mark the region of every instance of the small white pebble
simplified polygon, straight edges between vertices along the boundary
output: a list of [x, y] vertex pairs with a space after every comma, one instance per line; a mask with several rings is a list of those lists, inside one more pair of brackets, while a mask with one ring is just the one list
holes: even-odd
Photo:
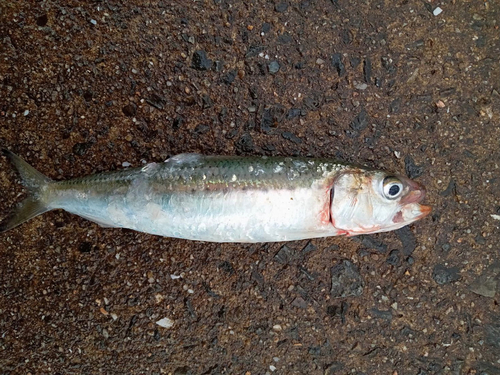
[[272, 372], [276, 371], [277, 368], [275, 366], [271, 365], [270, 364], [269, 368]]
[[124, 167], [129, 167], [132, 165], [128, 162], [123, 162], [122, 165]]
[[500, 215], [493, 214], [489, 215], [494, 219], [496, 220], [500, 220]]
[[118, 318], [117, 314], [113, 313], [111, 313], [110, 316], [111, 316], [113, 320], [117, 320]]
[[364, 90], [369, 86], [365, 83], [361, 83], [356, 85], [355, 84], [355, 88], [359, 90]]
[[26, 116], [31, 112], [29, 110], [25, 110], [23, 113], [24, 116]]
[[160, 319], [160, 320], [156, 322], [156, 324], [164, 328], [171, 328], [173, 326], [174, 322], [170, 319], [165, 317], [166, 318]]
[[97, 21], [93, 19], [91, 19], [90, 22], [94, 25], [98, 24], [97, 23]]
[[282, 331], [282, 326], [278, 324], [277, 324], [272, 327], [274, 331], [278, 331], [276, 332]]
[[180, 277], [182, 276], [178, 275], [171, 274], [170, 276], [172, 280], [178, 279], [182, 278]]
[[443, 11], [440, 7], [436, 7], [433, 12], [433, 15], [436, 16], [437, 16], [443, 12]]

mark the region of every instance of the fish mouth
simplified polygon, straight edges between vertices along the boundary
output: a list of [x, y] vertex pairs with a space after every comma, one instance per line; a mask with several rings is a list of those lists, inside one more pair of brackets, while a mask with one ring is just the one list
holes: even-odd
[[431, 213], [432, 211], [432, 207], [427, 205], [420, 205], [419, 203], [419, 207], [420, 215], [417, 216], [417, 220], [421, 219], [425, 217]]
[[423, 201], [426, 195], [426, 190], [424, 186], [414, 181], [407, 178], [403, 178], [405, 182], [409, 189], [408, 194], [401, 199], [400, 203], [402, 207], [412, 207], [411, 209], [415, 214], [415, 221], [423, 218], [430, 214], [432, 210], [432, 206], [418, 204]]
[[406, 178], [404, 178], [406, 184], [409, 188], [409, 190], [408, 194], [401, 199], [400, 203], [403, 205], [422, 202], [421, 201], [425, 198], [426, 194], [426, 190], [424, 186], [416, 182]]
[[416, 203], [411, 203], [403, 206], [392, 219], [393, 223], [404, 223], [408, 224], [415, 221], [419, 220], [425, 217], [430, 214], [432, 210], [432, 206], [423, 205]]

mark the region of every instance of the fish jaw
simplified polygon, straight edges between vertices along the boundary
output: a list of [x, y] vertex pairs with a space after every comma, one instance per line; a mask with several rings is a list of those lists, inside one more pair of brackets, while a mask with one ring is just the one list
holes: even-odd
[[425, 217], [432, 212], [432, 206], [422, 205], [417, 203], [413, 203], [407, 205], [404, 207], [394, 215], [390, 223], [383, 225], [375, 225], [363, 227], [358, 227], [354, 229], [341, 229], [335, 226], [335, 222], [332, 217], [332, 225], [340, 232], [336, 235], [345, 235], [348, 237], [385, 232], [396, 230], [408, 225]]
[[410, 203], [401, 208], [401, 210], [394, 216], [393, 221], [395, 223], [403, 222], [408, 224], [415, 221], [419, 220], [425, 217], [430, 214], [432, 210], [431, 206], [424, 205], [417, 203]]

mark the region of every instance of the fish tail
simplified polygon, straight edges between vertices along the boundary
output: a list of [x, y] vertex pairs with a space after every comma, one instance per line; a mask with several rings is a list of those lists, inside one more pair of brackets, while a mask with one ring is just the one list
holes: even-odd
[[0, 222], [0, 233], [7, 231], [38, 215], [53, 209], [48, 207], [44, 198], [44, 192], [53, 181], [38, 171], [21, 158], [10, 151], [3, 149], [2, 151], [10, 160], [17, 170], [22, 180], [23, 185], [29, 190], [29, 196], [19, 204], [12, 214]]

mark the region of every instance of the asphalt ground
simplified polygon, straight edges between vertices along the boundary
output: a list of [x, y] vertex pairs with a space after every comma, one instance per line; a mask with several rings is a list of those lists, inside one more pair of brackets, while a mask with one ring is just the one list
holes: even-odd
[[[0, 374], [500, 374], [499, 244], [500, 240], [500, 132], [499, 3], [495, 1], [256, 1], [111, 1], [1, 2], [0, 7], [0, 147], [14, 151], [50, 178], [65, 179], [157, 161], [185, 152], [232, 155], [275, 155], [329, 157], [406, 174], [428, 187], [426, 202], [433, 206], [432, 216], [396, 232], [353, 238], [331, 238], [285, 243], [249, 245], [205, 243], [159, 237], [120, 229], [106, 229], [60, 210], [48, 213], [0, 236]], [[5, 158], [0, 159], [0, 211], [3, 218], [20, 199], [23, 191], [15, 171]]]

